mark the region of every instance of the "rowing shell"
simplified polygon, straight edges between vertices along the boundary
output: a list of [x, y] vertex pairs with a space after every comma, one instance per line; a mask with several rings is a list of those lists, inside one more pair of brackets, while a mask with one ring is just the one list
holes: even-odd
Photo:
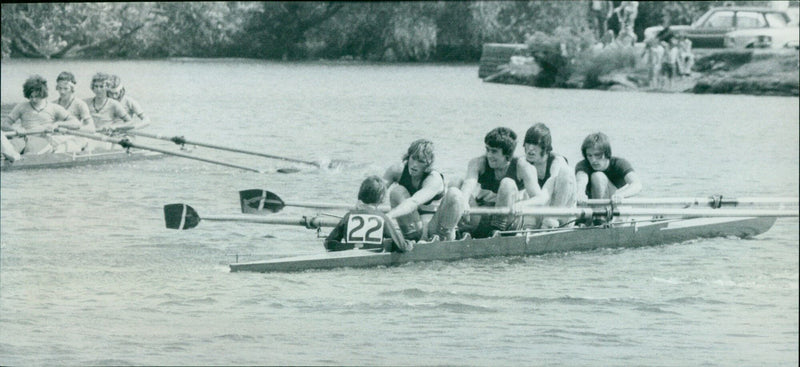
[[673, 219], [615, 224], [607, 228], [577, 228], [524, 233], [524, 235], [414, 244], [414, 250], [406, 253], [390, 252], [374, 252], [370, 250], [351, 250], [313, 255], [283, 258], [261, 261], [230, 264], [230, 271], [277, 272], [288, 272], [315, 269], [329, 269], [345, 267], [364, 267], [389, 266], [418, 261], [450, 261], [471, 258], [502, 256], [538, 255], [557, 252], [586, 251], [601, 248], [627, 248], [677, 243], [693, 239], [730, 236], [743, 237], [754, 236], [768, 231], [776, 221], [776, 217], [750, 217], [738, 218], [712, 217], [710, 218]]
[[21, 159], [14, 162], [4, 160], [0, 161], [0, 170], [5, 171], [32, 169], [61, 168], [101, 164], [118, 163], [138, 160], [164, 158], [163, 154], [154, 152], [139, 150], [123, 150], [113, 150], [99, 151], [88, 153], [81, 152], [77, 153], [56, 153], [36, 155], [22, 155]]

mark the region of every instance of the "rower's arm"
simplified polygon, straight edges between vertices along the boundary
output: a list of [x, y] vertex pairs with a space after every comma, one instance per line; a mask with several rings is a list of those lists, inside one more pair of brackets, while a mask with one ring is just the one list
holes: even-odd
[[22, 128], [20, 121], [21, 115], [20, 108], [20, 104], [17, 104], [8, 115], [2, 117], [2, 120], [0, 120], [0, 129], [7, 131], [11, 131], [24, 132], [25, 128]]
[[525, 185], [525, 190], [529, 198], [533, 199], [533, 202], [541, 201], [546, 199], [545, 195], [542, 195], [542, 191], [538, 183], [538, 174], [536, 168], [524, 159], [517, 159], [517, 173], [523, 181]]
[[579, 201], [585, 201], [589, 199], [586, 194], [586, 190], [589, 182], [589, 177], [587, 173], [582, 171], [578, 171], [575, 173], [576, 179], [576, 187]]
[[[478, 186], [478, 180], [479, 172], [482, 161], [482, 157], [477, 157], [479, 158], [474, 158], [469, 162], [467, 172], [463, 181], [460, 188], [464, 196], [464, 199], [468, 202], [470, 198], [474, 195], [475, 191]], [[465, 206], [469, 208], [469, 205]]]
[[627, 184], [615, 191], [614, 196], [621, 198], [629, 197], [633, 196], [637, 194], [641, 191], [642, 187], [641, 181], [637, 173], [632, 171], [625, 175], [624, 179]]
[[65, 110], [62, 109], [57, 112], [57, 119], [56, 123], [58, 127], [62, 127], [73, 130], [81, 129], [81, 122], [73, 115]]
[[386, 185], [387, 191], [391, 186], [392, 184], [398, 182], [402, 173], [402, 165], [397, 164], [393, 164], [387, 168], [384, 174], [383, 179]]
[[400, 203], [399, 205], [388, 212], [387, 215], [390, 218], [395, 218], [406, 215], [413, 212], [418, 209], [419, 205], [427, 202], [433, 199], [436, 195], [444, 190], [444, 183], [441, 175], [435, 172], [428, 175], [426, 179], [423, 181], [422, 186], [414, 195]]

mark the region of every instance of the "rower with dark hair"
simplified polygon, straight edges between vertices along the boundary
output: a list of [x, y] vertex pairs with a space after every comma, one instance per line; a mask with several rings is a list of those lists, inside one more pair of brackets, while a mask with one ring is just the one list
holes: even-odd
[[[442, 205], [453, 204], [448, 201], [449, 196], [460, 198], [460, 205], [453, 205], [453, 209], [461, 213], [470, 206], [495, 207], [510, 208], [518, 201], [524, 198], [523, 192], [532, 197], [539, 195], [540, 190], [533, 167], [524, 159], [514, 157], [517, 135], [510, 128], [499, 127], [490, 131], [484, 138], [486, 153], [469, 161], [465, 178], [459, 188], [451, 187], [447, 190], [454, 193], [445, 197]], [[518, 230], [523, 222], [513, 215], [493, 215], [491, 216], [465, 216], [458, 224], [459, 231], [467, 233], [476, 238], [490, 237], [499, 231]], [[456, 225], [449, 221], [441, 226]]]
[[[537, 197], [528, 198], [517, 203], [515, 207], [520, 210], [530, 206], [575, 207], [577, 201], [575, 176], [565, 157], [553, 152], [552, 139], [549, 128], [544, 123], [537, 123], [527, 130], [523, 145], [526, 160], [532, 165], [536, 173], [539, 185], [541, 189], [540, 193]], [[538, 217], [532, 217], [529, 221], [526, 217], [525, 228], [551, 228], [569, 225], [573, 219], [566, 217], [557, 218], [553, 217], [544, 218]]]
[[[26, 80], [23, 86], [23, 95], [29, 101], [17, 104], [3, 120], [2, 125], [2, 130], [13, 130], [22, 136], [28, 132], [39, 130], [52, 130], [58, 127], [63, 127], [71, 129], [80, 129], [80, 122], [71, 114], [61, 106], [47, 101], [48, 93], [47, 81], [39, 75], [34, 75]], [[8, 140], [17, 154], [42, 154], [54, 152], [57, 143], [46, 137], [29, 135], [16, 137]]]
[[381, 248], [385, 251], [397, 251], [404, 252], [413, 250], [413, 244], [405, 240], [402, 234], [389, 217], [384, 214], [378, 207], [385, 199], [386, 193], [386, 186], [380, 177], [373, 175], [365, 179], [361, 184], [358, 195], [358, 203], [356, 208], [347, 213], [329, 234], [324, 241], [325, 248], [329, 251], [338, 251], [359, 248]]
[[623, 158], [612, 156], [611, 147], [608, 137], [600, 131], [589, 135], [585, 138], [581, 146], [581, 152], [584, 158], [575, 167], [576, 180], [579, 198], [579, 202], [590, 198], [595, 199], [610, 199], [614, 202], [618, 202], [623, 198], [636, 195], [641, 191], [642, 185], [638, 176], [629, 162]]

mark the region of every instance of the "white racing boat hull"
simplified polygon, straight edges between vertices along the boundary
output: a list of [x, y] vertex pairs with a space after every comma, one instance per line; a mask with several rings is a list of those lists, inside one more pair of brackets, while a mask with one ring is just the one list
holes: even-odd
[[241, 263], [230, 263], [230, 271], [273, 272], [289, 272], [313, 269], [329, 269], [345, 267], [366, 267], [389, 266], [418, 261], [450, 261], [471, 258], [480, 258], [498, 256], [512, 256], [535, 255], [557, 252], [586, 251], [601, 248], [621, 248], [651, 246], [681, 242], [694, 239], [732, 236], [746, 238], [766, 232], [776, 222], [776, 217], [740, 217], [736, 218], [712, 217], [687, 219], [666, 219], [654, 221], [615, 224], [607, 228], [577, 228], [527, 233], [523, 235], [416, 244], [413, 251], [405, 253], [374, 252], [370, 250], [353, 250]]
[[12, 163], [6, 160], [0, 161], [0, 170], [5, 171], [36, 169], [63, 168], [91, 165], [117, 163], [126, 162], [138, 160], [163, 158], [165, 154], [149, 151], [132, 149], [128, 150], [119, 149], [86, 153], [58, 153], [35, 155], [23, 155], [21, 159]]

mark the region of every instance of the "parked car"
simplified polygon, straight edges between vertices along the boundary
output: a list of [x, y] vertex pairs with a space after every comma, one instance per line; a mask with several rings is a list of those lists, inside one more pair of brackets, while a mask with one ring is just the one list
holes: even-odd
[[724, 46], [728, 48], [796, 48], [800, 47], [800, 28], [797, 26], [789, 26], [781, 28], [767, 28], [743, 29], [730, 32], [725, 35], [724, 42]]
[[[725, 46], [724, 40], [727, 33], [741, 29], [752, 29], [785, 28], [792, 20], [788, 12], [784, 10], [764, 7], [718, 7], [710, 9], [690, 25], [671, 25], [670, 30], [677, 36], [683, 35], [690, 39], [694, 48], [721, 48]], [[664, 27], [655, 25], [644, 30], [645, 39], [656, 36]]]

